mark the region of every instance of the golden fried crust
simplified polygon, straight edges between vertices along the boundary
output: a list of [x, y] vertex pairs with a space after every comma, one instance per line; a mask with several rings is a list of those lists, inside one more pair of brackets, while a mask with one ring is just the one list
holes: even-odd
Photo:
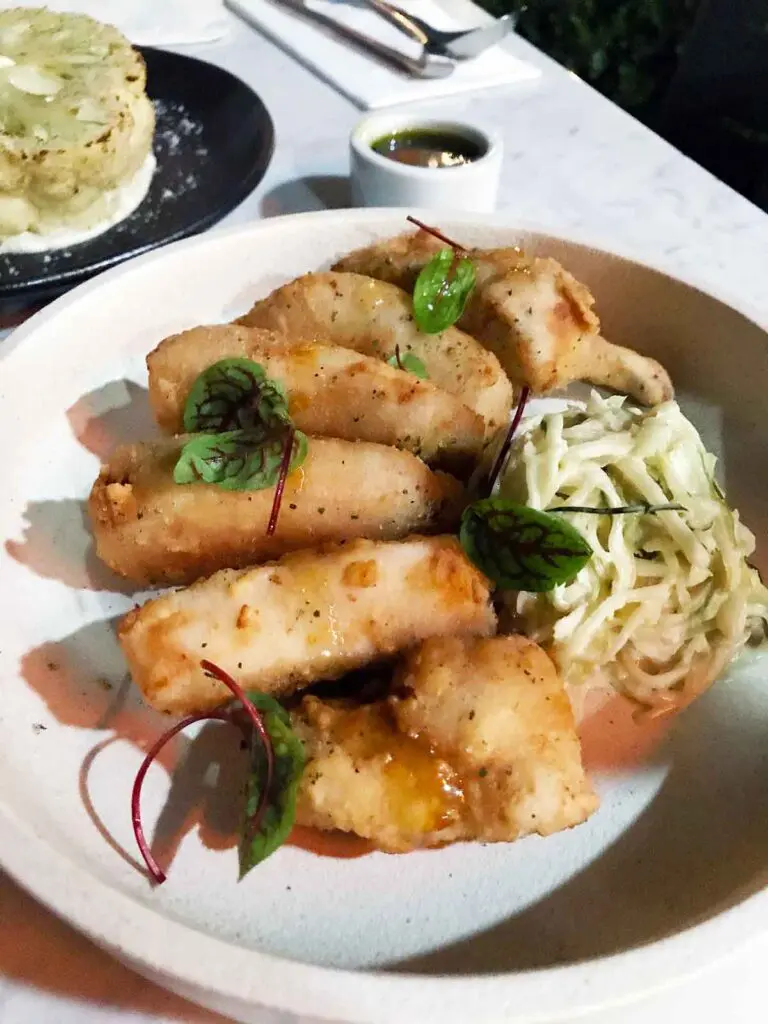
[[188, 588], [158, 598], [126, 615], [119, 628], [119, 637], [135, 681], [150, 705], [179, 715], [212, 708], [230, 696], [223, 685], [205, 675], [199, 661], [205, 657], [235, 675], [243, 687], [280, 695], [321, 679], [336, 678], [344, 672], [412, 646], [427, 636], [464, 633], [491, 634], [496, 625], [486, 579], [469, 563], [454, 537], [413, 538], [400, 542], [357, 541], [323, 550], [293, 553], [272, 564], [242, 571], [225, 570]]
[[584, 821], [597, 807], [597, 799], [581, 765], [581, 751], [570, 703], [553, 663], [539, 645], [519, 635], [477, 640], [451, 636], [428, 642], [406, 657], [397, 685], [409, 695], [394, 705], [399, 729], [428, 743], [455, 766], [464, 777], [464, 792], [470, 829], [478, 839], [506, 840], [534, 832], [545, 835]]
[[451, 765], [422, 744], [399, 731], [387, 705], [382, 703], [354, 708], [324, 702], [308, 696], [291, 716], [294, 729], [304, 744], [307, 762], [297, 801], [297, 823], [307, 826], [351, 832], [373, 841], [378, 848], [391, 852], [405, 852], [413, 848], [447, 842], [464, 837], [463, 806], [459, 788], [460, 780]]
[[287, 478], [276, 531], [271, 537], [266, 533], [274, 498], [274, 487], [259, 491], [230, 491], [202, 483], [179, 485], [174, 482], [173, 471], [184, 437], [120, 447], [105, 465], [93, 487], [88, 505], [98, 556], [115, 571], [140, 585], [186, 583], [224, 568], [238, 568], [279, 557], [282, 553], [323, 543], [362, 537], [386, 540], [399, 538], [415, 531], [434, 532], [455, 526], [465, 501], [463, 485], [447, 474], [431, 470], [413, 454], [381, 445], [310, 437], [306, 461]]
[[428, 232], [418, 230], [414, 233], [410, 231], [351, 252], [333, 264], [332, 271], [366, 275], [396, 285], [411, 293], [417, 278], [424, 266], [445, 244]]
[[462, 327], [482, 340], [498, 357], [512, 380], [529, 385], [536, 394], [564, 388], [575, 380], [582, 380], [628, 394], [645, 404], [657, 404], [673, 397], [673, 389], [666, 371], [654, 360], [607, 341], [600, 334], [600, 322], [593, 309], [594, 299], [591, 292], [552, 258], [526, 258], [516, 249], [474, 250], [468, 254], [477, 268], [478, 284], [461, 321]]
[[306, 275], [284, 286], [256, 304], [240, 321], [242, 325], [270, 329], [294, 338], [313, 338], [385, 360], [393, 356], [398, 345], [403, 355], [411, 352], [423, 361], [432, 384], [456, 396], [485, 420], [487, 435], [507, 422], [512, 400], [512, 387], [497, 358], [472, 337], [452, 326], [438, 335], [423, 334], [414, 322], [410, 295], [393, 285], [355, 274], [318, 273]]
[[551, 661], [537, 645], [522, 637], [445, 636], [429, 639], [405, 655], [395, 679], [395, 693], [389, 700], [362, 707], [305, 698], [291, 717], [307, 751], [308, 763], [300, 788], [297, 819], [301, 824], [355, 832], [385, 851], [402, 851], [464, 839], [511, 841], [531, 833], [548, 834], [583, 822], [599, 804], [582, 768], [580, 747], [568, 698]]
[[150, 398], [157, 421], [164, 431], [175, 433], [183, 430], [183, 407], [196, 377], [218, 360], [234, 357], [250, 358], [262, 366], [269, 377], [279, 380], [289, 394], [291, 415], [297, 427], [308, 434], [382, 443], [411, 451], [428, 461], [460, 468], [472, 463], [482, 451], [485, 425], [482, 419], [454, 395], [409, 373], [351, 349], [292, 338], [268, 330], [234, 325], [198, 327], [165, 339], [147, 358]]
[[[477, 285], [458, 324], [494, 352], [512, 382], [528, 385], [537, 394], [566, 387], [571, 381], [582, 380], [628, 394], [644, 404], [653, 405], [673, 398], [673, 387], [666, 371], [658, 362], [602, 338], [591, 292], [552, 258], [529, 258], [517, 248], [475, 249], [467, 253], [477, 272]], [[397, 236], [349, 254], [337, 263], [334, 269], [366, 274], [411, 290], [419, 271], [441, 246], [439, 241], [421, 231], [415, 234]]]

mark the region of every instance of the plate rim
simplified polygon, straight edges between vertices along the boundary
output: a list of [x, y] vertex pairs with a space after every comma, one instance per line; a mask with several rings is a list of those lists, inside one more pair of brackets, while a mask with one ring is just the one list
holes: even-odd
[[[321, 967], [238, 946], [172, 919], [98, 878], [35, 832], [34, 825], [20, 818], [0, 797], [0, 865], [28, 892], [102, 947], [170, 988], [181, 983], [187, 995], [206, 993], [209, 1005], [269, 1006], [300, 1015], [355, 1024], [377, 1024], [396, 1019], [420, 1022], [499, 1019], [553, 1021], [632, 1001], [697, 974], [768, 929], [768, 888], [703, 921], [654, 942], [607, 956], [559, 966], [507, 973], [452, 977]], [[328, 210], [271, 218], [174, 242], [118, 265], [71, 289], [14, 331], [0, 350], [0, 361], [13, 360], [35, 344], [35, 335], [66, 308], [91, 299], [94, 292], [115, 280], [192, 248], [249, 239], [288, 222], [357, 222], [374, 229], [404, 216], [402, 209], [381, 208], [374, 210]], [[511, 211], [500, 215], [445, 214], [454, 223], [530, 232], [591, 249], [677, 280], [733, 309], [764, 331], [758, 309], [688, 275], [642, 260], [618, 248], [608, 249], [578, 231], [555, 236], [550, 228], [514, 217]], [[435, 211], [413, 211], [429, 220]]]

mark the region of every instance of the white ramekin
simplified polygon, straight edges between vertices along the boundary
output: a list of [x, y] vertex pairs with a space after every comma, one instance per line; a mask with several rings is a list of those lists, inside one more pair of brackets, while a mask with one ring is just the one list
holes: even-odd
[[[353, 205], [358, 206], [374, 206], [428, 208], [488, 212], [495, 208], [501, 168], [503, 148], [501, 139], [497, 133], [473, 124], [443, 118], [419, 116], [418, 112], [399, 108], [370, 114], [359, 121], [350, 137], [351, 186]], [[371, 148], [373, 143], [387, 135], [412, 129], [425, 129], [459, 134], [480, 145], [486, 151], [478, 159], [466, 164], [442, 168], [424, 168], [400, 163], [378, 154]]]

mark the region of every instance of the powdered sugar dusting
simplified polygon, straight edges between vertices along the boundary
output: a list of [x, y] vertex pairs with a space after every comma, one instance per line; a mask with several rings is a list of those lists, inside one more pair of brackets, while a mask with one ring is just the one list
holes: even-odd
[[[162, 99], [155, 102], [155, 107], [158, 126], [155, 139], [155, 151], [159, 160], [164, 159], [169, 166], [173, 166], [173, 160], [181, 151], [190, 152], [199, 160], [203, 160], [209, 156], [209, 150], [204, 138], [204, 125], [185, 106], [182, 102]], [[163, 189], [160, 198], [165, 201], [173, 199], [175, 195], [198, 188], [198, 177], [196, 173], [187, 171], [173, 176], [173, 180]]]

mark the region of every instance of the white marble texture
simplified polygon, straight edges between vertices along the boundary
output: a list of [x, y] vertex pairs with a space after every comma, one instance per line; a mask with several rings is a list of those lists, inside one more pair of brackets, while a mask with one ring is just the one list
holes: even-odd
[[[762, 323], [768, 323], [768, 292], [764, 280], [768, 255], [768, 217], [519, 39], [511, 42], [517, 54], [542, 66], [545, 75], [533, 86], [444, 101], [427, 108], [488, 122], [502, 132], [506, 142], [499, 217], [515, 218], [565, 235], [570, 233], [691, 278], [749, 308]], [[214, 1024], [221, 1019], [157, 989], [101, 953], [0, 876], [0, 1024]], [[265, 39], [232, 18], [227, 40], [191, 51], [240, 75], [260, 93], [275, 120], [277, 144], [274, 160], [262, 185], [224, 224], [236, 224], [259, 217], [347, 204], [347, 137], [360, 112]], [[581, 1018], [588, 1024], [644, 1024], [648, 1021], [696, 1020], [698, 1024], [751, 1024], [764, 1014], [764, 966], [768, 957], [768, 937], [697, 978], [633, 1006]], [[284, 1015], [265, 1012], [262, 1024], [296, 1024]]]

